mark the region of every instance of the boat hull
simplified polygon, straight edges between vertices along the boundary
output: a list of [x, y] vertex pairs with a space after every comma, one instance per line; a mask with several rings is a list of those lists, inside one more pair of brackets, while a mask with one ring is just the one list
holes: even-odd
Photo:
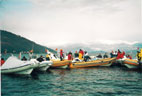
[[123, 63], [124, 63], [124, 67], [125, 65], [126, 67], [131, 69], [136, 68], [138, 68], [139, 65], [137, 60], [127, 59], [125, 59]]
[[45, 71], [54, 63], [51, 61], [45, 61], [38, 63], [38, 65], [36, 69], [40, 71]]
[[53, 68], [68, 68], [68, 67], [72, 62], [70, 60], [66, 60], [64, 61], [53, 61], [53, 64], [50, 66]]
[[1, 69], [1, 73], [4, 74], [22, 74], [20, 75], [24, 74], [23, 75], [27, 74], [31, 74], [31, 73], [33, 70], [33, 68], [31, 64], [28, 64], [26, 65], [13, 68], [3, 69]]
[[91, 61], [87, 62], [83, 62], [73, 63], [70, 65], [70, 68], [84, 68], [91, 67], [104, 66], [111, 66], [112, 63], [115, 62], [116, 58], [109, 58], [107, 59], [103, 59]]

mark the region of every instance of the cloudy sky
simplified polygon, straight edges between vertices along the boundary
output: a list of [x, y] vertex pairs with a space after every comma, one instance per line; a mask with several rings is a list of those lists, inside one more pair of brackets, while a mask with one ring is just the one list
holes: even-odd
[[93, 43], [98, 42], [112, 43], [119, 42], [126, 42], [130, 43], [137, 42], [142, 42], [141, 35], [142, 37], [141, 26], [141, 0], [0, 0], [0, 29], [6, 30], [22, 36], [27, 38], [40, 44], [45, 45], [50, 47], [64, 44], [75, 43], [80, 43], [84, 42], [85, 43], [89, 42]]

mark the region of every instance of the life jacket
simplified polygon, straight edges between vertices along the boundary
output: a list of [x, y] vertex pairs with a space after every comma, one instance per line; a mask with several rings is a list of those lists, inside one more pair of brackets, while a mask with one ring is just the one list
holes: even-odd
[[79, 59], [82, 60], [83, 60], [83, 57], [81, 53], [79, 53]]
[[129, 55], [129, 56], [126, 57], [130, 59], [131, 59], [133, 58]]
[[6, 62], [3, 60], [1, 60], [1, 66]]
[[63, 57], [63, 51], [61, 49], [60, 54], [60, 56]]
[[68, 60], [72, 60], [72, 55], [70, 54], [68, 54]]
[[83, 57], [84, 55], [84, 51], [82, 50], [78, 52], [82, 54]]

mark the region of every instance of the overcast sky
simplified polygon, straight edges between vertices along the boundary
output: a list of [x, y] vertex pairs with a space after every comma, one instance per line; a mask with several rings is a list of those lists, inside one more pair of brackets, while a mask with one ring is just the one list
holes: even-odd
[[80, 43], [85, 42], [83, 43], [91, 42], [93, 43], [99, 41], [108, 43], [121, 41], [130, 42], [134, 42], [138, 41], [141, 42], [142, 40], [141, 38], [142, 34], [140, 26], [141, 28], [141, 0], [0, 0], [0, 27], [1, 29], [9, 31], [27, 38], [40, 44], [48, 46], [53, 46], [72, 43]]

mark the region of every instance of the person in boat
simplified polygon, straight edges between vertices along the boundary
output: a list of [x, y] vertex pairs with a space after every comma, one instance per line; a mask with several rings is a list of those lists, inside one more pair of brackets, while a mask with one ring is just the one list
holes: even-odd
[[141, 57], [140, 59], [140, 53], [141, 52], [137, 51], [137, 55], [135, 56], [137, 56], [137, 60], [140, 61]]
[[27, 61], [27, 59], [24, 55], [23, 58], [20, 60], [24, 61]]
[[63, 61], [64, 56], [63, 52], [64, 53], [62, 49], [60, 49], [60, 61]]
[[106, 52], [103, 57], [104, 58], [108, 58], [108, 56]]
[[69, 52], [68, 55], [68, 60], [73, 60], [72, 52]]
[[137, 51], [137, 57], [139, 65], [141, 68], [142, 58], [142, 47], [140, 51], [141, 52]]
[[81, 48], [79, 51], [79, 59], [82, 60], [83, 60], [84, 52]]
[[80, 55], [76, 52], [78, 51], [75, 51], [74, 56], [76, 58], [80, 57], [78, 56]]
[[102, 55], [101, 56], [100, 52], [98, 56], [95, 57], [99, 58], [102, 58]]
[[113, 52], [114, 54], [113, 50], [110, 54], [110, 57], [113, 58], [114, 56]]
[[46, 55], [46, 61], [50, 61], [50, 57], [51, 59], [50, 54], [50, 53]]
[[122, 53], [118, 48], [117, 58], [115, 59], [120, 59], [124, 58], [125, 52], [123, 51]]
[[92, 59], [91, 58], [90, 56], [89, 56], [87, 51], [85, 51], [84, 54], [84, 61], [86, 62]]
[[37, 61], [41, 62], [45, 60], [44, 59], [42, 55], [38, 58], [37, 57]]
[[1, 67], [5, 62], [4, 58], [1, 58]]
[[131, 58], [133, 57], [128, 54], [126, 57], [130, 59], [133, 59]]

